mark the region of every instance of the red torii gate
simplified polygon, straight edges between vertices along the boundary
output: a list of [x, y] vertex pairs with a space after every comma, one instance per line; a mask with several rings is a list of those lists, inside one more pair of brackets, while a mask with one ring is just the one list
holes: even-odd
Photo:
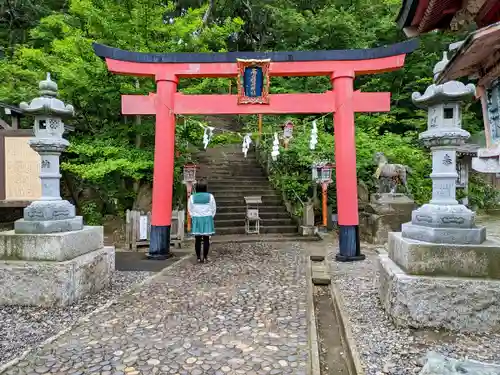
[[[340, 261], [349, 261], [365, 259], [360, 250], [358, 223], [358, 212], [354, 112], [381, 112], [390, 110], [390, 93], [363, 93], [353, 89], [355, 75], [382, 73], [403, 67], [406, 54], [413, 52], [419, 46], [416, 39], [385, 47], [361, 50], [307, 51], [285, 52], [173, 53], [142, 53], [126, 51], [94, 43], [93, 47], [96, 54], [105, 60], [109, 71], [118, 74], [153, 77], [156, 82], [158, 92], [147, 95], [122, 95], [122, 115], [156, 115], [152, 218], [149, 258], [163, 259], [169, 256], [173, 185], [175, 130], [175, 115], [226, 114], [314, 114], [334, 112], [335, 154], [339, 233], [339, 253], [336, 258]], [[176, 91], [179, 78], [238, 77], [237, 59], [270, 59], [268, 76], [330, 76], [334, 90], [323, 93], [289, 94], [269, 95], [269, 104], [238, 104], [238, 95], [186, 95]]]

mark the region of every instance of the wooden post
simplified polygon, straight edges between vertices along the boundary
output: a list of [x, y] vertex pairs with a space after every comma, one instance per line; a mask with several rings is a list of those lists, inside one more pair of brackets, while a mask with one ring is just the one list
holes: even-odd
[[322, 222], [323, 227], [327, 228], [327, 192], [328, 184], [323, 182], [322, 187]]
[[229, 93], [231, 96], [232, 92], [232, 81], [233, 80], [229, 79]]
[[188, 182], [187, 184], [186, 182], [187, 192], [187, 204], [186, 208], [187, 218], [187, 232], [190, 233], [191, 231], [191, 218], [189, 212], [188, 205], [192, 190], [192, 184]]
[[263, 118], [262, 114], [259, 114], [258, 117], [258, 125], [259, 139], [261, 138], [262, 134], [262, 118]]

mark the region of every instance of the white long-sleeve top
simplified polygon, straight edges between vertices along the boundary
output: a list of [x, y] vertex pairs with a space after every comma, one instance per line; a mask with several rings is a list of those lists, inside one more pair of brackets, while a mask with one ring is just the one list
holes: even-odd
[[193, 198], [194, 200], [194, 194], [189, 198], [188, 207], [189, 212], [191, 217], [201, 217], [210, 216], [214, 217], [216, 213], [216, 203], [214, 198], [212, 194], [207, 193], [210, 197], [208, 203], [204, 204], [195, 204]]

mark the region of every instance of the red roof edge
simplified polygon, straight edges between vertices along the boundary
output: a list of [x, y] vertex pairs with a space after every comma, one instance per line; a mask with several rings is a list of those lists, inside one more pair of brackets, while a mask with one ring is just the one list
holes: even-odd
[[484, 27], [500, 21], [500, 2], [497, 0], [487, 0], [483, 5], [479, 11], [475, 19], [476, 24], [480, 27]]
[[462, 0], [430, 0], [424, 15], [418, 27], [418, 31], [421, 33], [429, 32], [435, 29], [441, 29], [448, 28], [454, 16], [464, 5]]

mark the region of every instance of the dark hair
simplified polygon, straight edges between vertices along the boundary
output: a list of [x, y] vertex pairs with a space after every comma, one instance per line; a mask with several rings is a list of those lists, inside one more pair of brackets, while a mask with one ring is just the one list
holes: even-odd
[[203, 193], [203, 192], [207, 192], [207, 183], [204, 181], [200, 181], [200, 182], [196, 184], [196, 192]]

